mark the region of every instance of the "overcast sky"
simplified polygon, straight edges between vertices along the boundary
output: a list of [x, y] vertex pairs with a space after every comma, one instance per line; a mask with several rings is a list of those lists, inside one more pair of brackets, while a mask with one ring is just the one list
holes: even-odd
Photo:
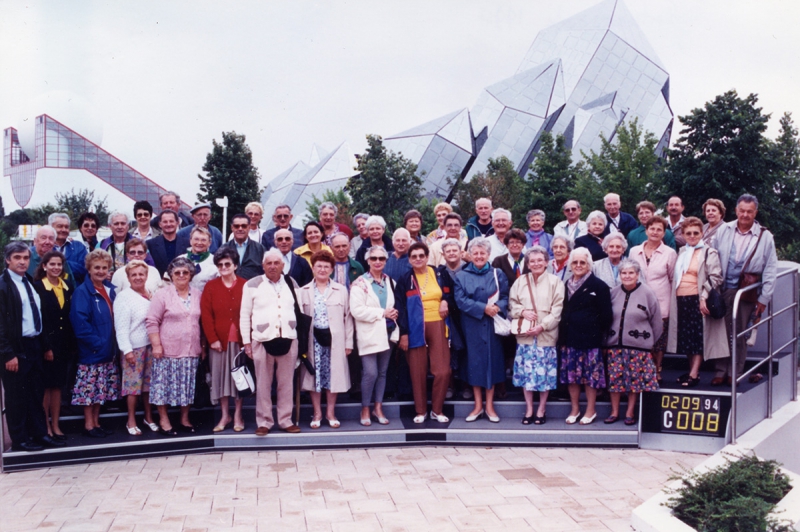
[[[0, 128], [19, 126], [24, 118], [48, 112], [80, 133], [93, 135], [102, 128], [102, 147], [162, 185], [177, 190], [192, 203], [198, 184], [197, 176], [214, 139], [231, 130], [247, 135], [263, 184], [298, 160], [307, 160], [314, 142], [330, 151], [346, 140], [355, 152], [364, 151], [366, 133], [390, 135], [475, 103], [482, 88], [513, 75], [538, 31], [598, 3], [594, 0], [442, 1], [202, 1], [0, 1]], [[628, 0], [626, 4], [671, 75], [671, 107], [679, 116], [733, 87], [742, 95], [758, 92], [764, 112], [773, 114], [771, 136], [783, 111], [800, 110], [800, 31], [800, 3], [795, 0]], [[80, 112], [81, 106], [64, 104], [65, 95], [88, 108], [95, 117]]]

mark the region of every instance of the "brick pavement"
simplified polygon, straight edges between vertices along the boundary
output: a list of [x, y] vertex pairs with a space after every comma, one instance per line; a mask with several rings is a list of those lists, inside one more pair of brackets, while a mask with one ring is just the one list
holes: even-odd
[[424, 447], [416, 448], [280, 452], [231, 452], [91, 464], [0, 475], [0, 531], [36, 530], [91, 531], [231, 530], [254, 531], [437, 531], [487, 530], [580, 531], [630, 531], [630, 511], [663, 487], [671, 472], [693, 467], [707, 457], [701, 455], [653, 451], [568, 448], [470, 448]]

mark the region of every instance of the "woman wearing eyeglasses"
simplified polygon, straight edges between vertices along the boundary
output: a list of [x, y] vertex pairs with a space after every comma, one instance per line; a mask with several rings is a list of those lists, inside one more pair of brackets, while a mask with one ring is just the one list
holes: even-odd
[[[147, 244], [143, 240], [133, 237], [125, 243], [126, 263], [134, 260], [145, 261], [147, 254]], [[163, 285], [163, 283], [158, 271], [155, 267], [147, 265], [147, 275], [145, 287], [151, 294]], [[122, 268], [114, 272], [111, 281], [118, 293], [130, 287], [126, 268]]]
[[88, 252], [91, 252], [99, 247], [99, 241], [96, 236], [100, 223], [99, 217], [94, 212], [87, 212], [82, 214], [81, 214], [77, 222], [78, 227], [81, 239]]

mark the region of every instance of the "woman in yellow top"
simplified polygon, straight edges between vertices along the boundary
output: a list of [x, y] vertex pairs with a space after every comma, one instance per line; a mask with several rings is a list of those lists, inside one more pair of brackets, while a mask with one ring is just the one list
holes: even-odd
[[398, 325], [400, 329], [399, 349], [407, 351], [407, 355], [416, 412], [414, 423], [423, 423], [427, 416], [427, 403], [426, 384], [429, 361], [430, 371], [434, 377], [431, 401], [431, 417], [441, 423], [449, 423], [449, 418], [443, 414], [443, 407], [451, 374], [450, 359], [446, 320], [450, 310], [450, 305], [454, 305], [452, 277], [442, 267], [435, 269], [427, 264], [429, 251], [424, 243], [416, 242], [409, 247], [408, 257], [412, 268], [399, 279], [395, 291], [398, 313]]
[[302, 257], [311, 265], [311, 256], [316, 252], [322, 250], [327, 251], [333, 255], [331, 248], [322, 242], [324, 235], [324, 228], [318, 222], [312, 221], [307, 223], [303, 231], [304, 243], [305, 244], [294, 250], [294, 253]]
[[71, 296], [74, 288], [68, 280], [68, 274], [64, 272], [65, 258], [61, 252], [51, 251], [44, 254], [35, 273], [33, 286], [38, 292], [41, 302], [43, 334], [48, 338], [48, 342], [52, 349], [52, 358], [44, 360], [42, 371], [42, 377], [45, 391], [43, 404], [46, 416], [48, 435], [58, 440], [67, 440], [59, 426], [59, 419], [62, 391], [67, 383], [70, 366], [73, 362], [77, 349], [74, 333], [69, 317]]

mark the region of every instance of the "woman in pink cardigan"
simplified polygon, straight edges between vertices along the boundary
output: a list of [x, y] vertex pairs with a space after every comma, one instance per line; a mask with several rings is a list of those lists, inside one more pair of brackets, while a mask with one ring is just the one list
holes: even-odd
[[189, 406], [193, 403], [195, 391], [195, 380], [199, 359], [202, 354], [200, 339], [201, 293], [189, 285], [195, 271], [195, 265], [184, 256], [178, 256], [169, 264], [167, 272], [173, 284], [157, 291], [152, 298], [146, 321], [147, 330], [152, 347], [153, 361], [151, 374], [150, 403], [158, 406], [161, 435], [173, 436], [177, 434], [170, 422], [166, 405], [180, 406], [181, 414], [180, 428], [185, 432], [194, 433], [195, 429], [189, 419]]

